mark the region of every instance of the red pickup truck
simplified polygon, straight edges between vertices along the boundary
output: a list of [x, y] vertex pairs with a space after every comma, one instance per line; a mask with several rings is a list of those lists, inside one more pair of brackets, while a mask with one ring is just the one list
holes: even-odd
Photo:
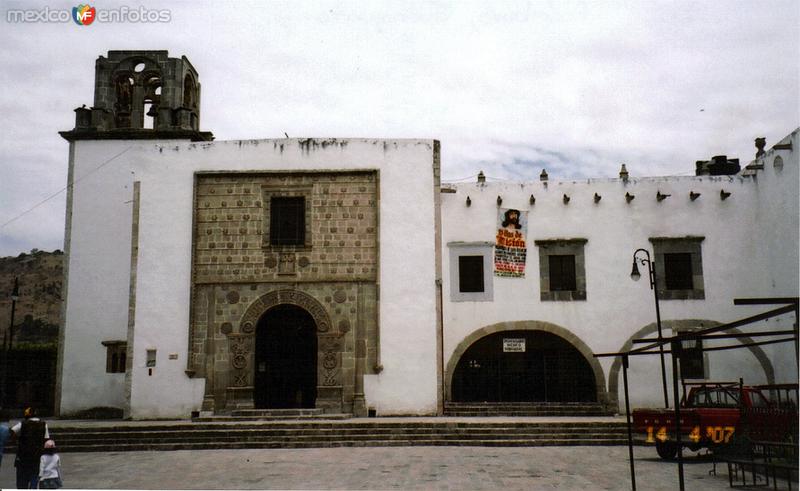
[[[684, 395], [688, 391], [681, 403], [680, 439], [683, 446], [695, 451], [705, 448], [713, 450], [730, 443], [738, 431], [755, 440], [783, 441], [787, 438], [797, 439], [797, 385], [744, 386], [740, 383], [700, 383], [684, 384]], [[674, 458], [678, 452], [675, 430], [673, 409], [634, 409], [633, 414], [633, 430], [638, 440], [648, 444], [655, 444], [658, 455], [667, 460]]]

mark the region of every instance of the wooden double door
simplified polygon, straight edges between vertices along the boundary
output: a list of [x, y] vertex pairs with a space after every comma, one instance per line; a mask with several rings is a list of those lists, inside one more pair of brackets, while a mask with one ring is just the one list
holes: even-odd
[[292, 305], [279, 305], [267, 311], [259, 320], [256, 332], [253, 400], [256, 408], [280, 409], [285, 408], [314, 408], [317, 396], [317, 371], [318, 347], [316, 326], [312, 317], [305, 309]]

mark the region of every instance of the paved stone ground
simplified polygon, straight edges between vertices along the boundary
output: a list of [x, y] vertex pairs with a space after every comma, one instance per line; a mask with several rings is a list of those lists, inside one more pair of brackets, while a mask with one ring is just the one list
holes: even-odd
[[[65, 482], [69, 488], [94, 489], [247, 489], [392, 490], [396, 489], [455, 490], [529, 490], [552, 489], [591, 491], [630, 489], [627, 447], [399, 447], [241, 450], [215, 450], [152, 452], [61, 453]], [[635, 461], [638, 490], [673, 490], [678, 488], [677, 464], [660, 461], [651, 447], [637, 447]], [[686, 490], [729, 490], [725, 466], [718, 466], [718, 476], [708, 476], [713, 464], [708, 460], [692, 456], [685, 466]], [[13, 455], [5, 455], [0, 472], [0, 489], [14, 486]]]

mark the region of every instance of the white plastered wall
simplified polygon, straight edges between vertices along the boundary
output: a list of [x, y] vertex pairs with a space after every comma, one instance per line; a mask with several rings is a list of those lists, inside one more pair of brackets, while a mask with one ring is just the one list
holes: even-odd
[[102, 341], [125, 341], [127, 337], [133, 180], [131, 167], [132, 157], [146, 143], [133, 141], [106, 141], [74, 141], [70, 161], [72, 181], [68, 185], [68, 211], [65, 247], [67, 266], [64, 331], [61, 349], [61, 377], [59, 382], [60, 414], [68, 415], [80, 410], [102, 406], [122, 408], [125, 402], [125, 373], [106, 373], [106, 349]]

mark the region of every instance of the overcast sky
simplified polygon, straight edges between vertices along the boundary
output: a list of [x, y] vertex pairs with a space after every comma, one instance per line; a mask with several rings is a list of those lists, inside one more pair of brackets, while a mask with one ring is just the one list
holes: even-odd
[[[435, 138], [442, 142], [443, 180], [471, 179], [481, 168], [490, 178], [532, 180], [545, 168], [553, 179], [615, 177], [623, 161], [633, 176], [692, 175], [695, 161], [723, 153], [749, 163], [754, 154], [754, 137], [765, 136], [769, 147], [800, 125], [800, 1], [579, 2], [561, 1], [507, 2], [268, 2], [256, 3], [135, 1], [130, 3], [91, 3], [98, 11], [126, 7], [168, 11], [169, 23], [150, 23], [11, 23], [7, 10], [71, 10], [77, 3], [45, 2], [0, 2], [0, 257], [34, 249], [62, 249], [68, 145], [56, 132], [74, 127], [74, 107], [93, 105], [94, 59], [112, 49], [167, 49], [172, 57], [187, 56], [198, 71], [202, 90], [201, 129], [213, 132], [217, 140], [294, 137]], [[19, 217], [50, 196], [54, 198]]]

